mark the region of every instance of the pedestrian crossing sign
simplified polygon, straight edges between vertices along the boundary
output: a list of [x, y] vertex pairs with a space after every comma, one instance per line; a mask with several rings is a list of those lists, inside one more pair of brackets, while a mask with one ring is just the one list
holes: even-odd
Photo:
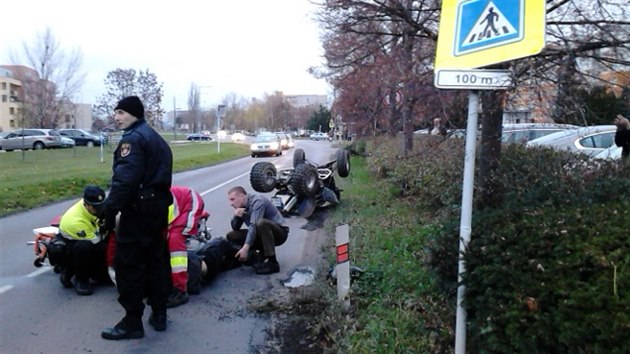
[[545, 24], [545, 2], [536, 0], [444, 0], [440, 22], [435, 68], [464, 69], [476, 68], [532, 55], [541, 51], [544, 46]]

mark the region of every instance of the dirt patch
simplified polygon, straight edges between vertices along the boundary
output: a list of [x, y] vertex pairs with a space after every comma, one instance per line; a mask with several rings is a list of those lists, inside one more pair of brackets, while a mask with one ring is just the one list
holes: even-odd
[[252, 300], [249, 305], [250, 309], [255, 312], [271, 314], [271, 324], [268, 335], [269, 339], [265, 353], [323, 353], [331, 344], [327, 334], [326, 327], [321, 325], [321, 315], [331, 305], [324, 299], [328, 298], [323, 294], [319, 281], [315, 284], [298, 288], [277, 288], [265, 295], [265, 299]]

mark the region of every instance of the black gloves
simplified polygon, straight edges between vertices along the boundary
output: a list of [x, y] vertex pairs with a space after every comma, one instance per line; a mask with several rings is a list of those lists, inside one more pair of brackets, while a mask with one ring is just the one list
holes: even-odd
[[108, 208], [105, 213], [105, 218], [104, 223], [102, 228], [105, 233], [107, 235], [110, 231], [114, 231], [116, 223], [116, 216], [118, 212]]

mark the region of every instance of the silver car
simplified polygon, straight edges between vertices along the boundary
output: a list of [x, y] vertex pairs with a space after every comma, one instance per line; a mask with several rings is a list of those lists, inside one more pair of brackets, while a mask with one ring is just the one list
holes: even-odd
[[254, 141], [250, 146], [251, 157], [256, 157], [262, 155], [271, 155], [278, 156], [282, 155], [283, 147], [282, 149], [280, 138], [277, 134], [269, 133], [263, 134], [257, 136]]
[[33, 149], [37, 150], [47, 148], [59, 148], [64, 147], [61, 137], [57, 131], [52, 129], [25, 129], [12, 132], [5, 136], [2, 142], [2, 149], [6, 151], [12, 151], [18, 149]]
[[526, 146], [546, 146], [561, 150], [566, 150], [587, 155], [591, 157], [614, 145], [614, 137], [617, 129], [615, 125], [600, 125], [596, 126], [591, 126], [561, 131], [528, 142]]
[[578, 126], [566, 124], [546, 123], [518, 123], [514, 124], [507, 124], [503, 125], [502, 134], [502, 143], [517, 143], [524, 144], [529, 141], [537, 139], [550, 134], [569, 129], [574, 129], [579, 128]]

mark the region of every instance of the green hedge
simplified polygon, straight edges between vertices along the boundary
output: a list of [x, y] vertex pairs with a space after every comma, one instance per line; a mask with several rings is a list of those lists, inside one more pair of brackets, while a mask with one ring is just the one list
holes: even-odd
[[[630, 233], [630, 170], [613, 161], [594, 160], [568, 153], [541, 148], [532, 149], [517, 145], [504, 145], [498, 171], [492, 177], [503, 194], [501, 208], [474, 210], [471, 241], [465, 254], [468, 272], [464, 279], [467, 289], [465, 303], [468, 313], [468, 353], [619, 353], [630, 352], [630, 262], [628, 237]], [[414, 151], [404, 156], [400, 152], [400, 141], [375, 141], [367, 143], [365, 149], [370, 167], [374, 174], [390, 182], [399, 196], [416, 199], [420, 215], [428, 214], [437, 231], [427, 236], [423, 247], [428, 254], [424, 263], [433, 273], [437, 284], [454, 310], [456, 290], [463, 155], [464, 142], [457, 139], [443, 139], [427, 136], [415, 140]]]

